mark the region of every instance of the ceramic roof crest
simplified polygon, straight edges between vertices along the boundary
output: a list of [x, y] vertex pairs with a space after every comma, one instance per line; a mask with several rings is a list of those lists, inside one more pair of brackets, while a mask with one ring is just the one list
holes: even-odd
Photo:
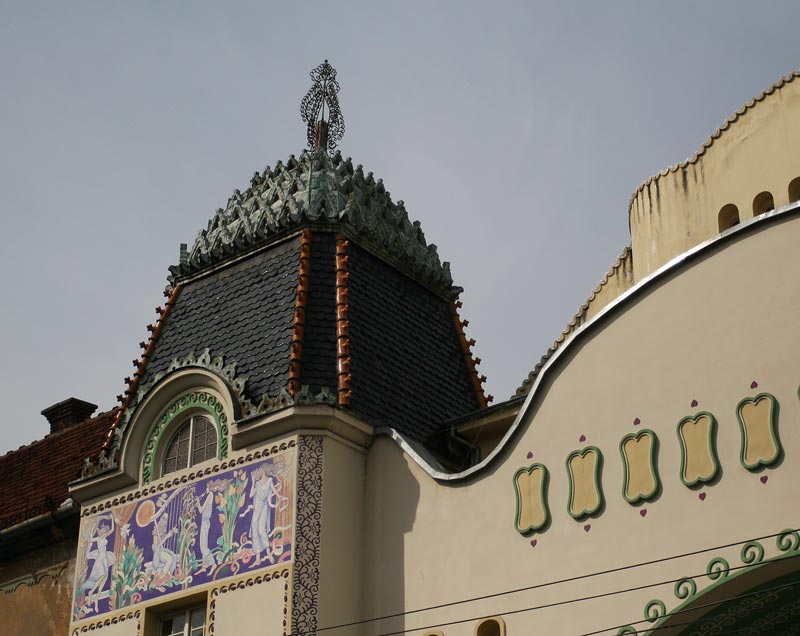
[[299, 228], [309, 226], [342, 228], [363, 244], [424, 283], [451, 296], [460, 292], [460, 288], [453, 286], [449, 263], [441, 262], [435, 245], [427, 243], [418, 221], [410, 221], [402, 201], [393, 202], [381, 179], [374, 179], [372, 172], [365, 175], [361, 165], [354, 166], [350, 158], [343, 158], [339, 150], [330, 156], [324, 152], [310, 153], [305, 151], [298, 157], [292, 155], [286, 163], [279, 162], [274, 169], [268, 168], [252, 177], [249, 188], [243, 192], [235, 190], [224, 209], [218, 209], [206, 228], [200, 232], [192, 248], [182, 254], [179, 265], [170, 266], [171, 282], [190, 276], [288, 235]]

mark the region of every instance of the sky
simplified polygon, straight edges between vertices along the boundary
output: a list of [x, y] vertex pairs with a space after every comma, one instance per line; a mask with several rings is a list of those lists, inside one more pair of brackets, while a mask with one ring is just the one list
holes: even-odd
[[177, 262], [180, 242], [190, 243], [236, 188], [245, 190], [253, 173], [303, 151], [306, 137], [298, 106], [310, 83], [308, 72], [326, 58], [337, 68], [346, 132], [339, 148], [382, 180], [451, 265], [455, 283], [464, 287], [462, 313], [496, 402], [510, 397], [629, 241], [627, 212], [630, 195], [650, 175], [693, 154], [726, 117], [781, 76], [800, 68], [799, 2], [503, 2], [192, 2], [0, 2], [0, 217], [2, 232], [0, 339], [2, 358], [0, 454], [44, 436], [50, 429], [40, 410], [72, 396], [112, 409], [163, 298], [168, 266]]

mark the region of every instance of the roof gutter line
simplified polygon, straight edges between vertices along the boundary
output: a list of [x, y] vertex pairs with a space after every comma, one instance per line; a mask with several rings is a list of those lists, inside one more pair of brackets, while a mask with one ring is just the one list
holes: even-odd
[[14, 538], [28, 531], [53, 524], [57, 521], [79, 513], [80, 508], [72, 498], [68, 498], [55, 510], [31, 518], [2, 530], [0, 530], [0, 542], [6, 541]]

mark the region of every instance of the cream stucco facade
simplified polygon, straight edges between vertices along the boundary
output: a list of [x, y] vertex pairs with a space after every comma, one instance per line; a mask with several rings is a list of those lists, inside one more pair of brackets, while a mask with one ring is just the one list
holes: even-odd
[[[800, 84], [792, 77], [769, 90], [722, 127], [694, 159], [651, 179], [634, 194], [630, 210], [632, 243], [537, 374], [524, 398], [459, 421], [453, 428], [481, 451], [477, 462], [449, 471], [424, 445], [390, 427], [374, 427], [354, 413], [330, 405], [297, 403], [269, 414], [247, 415], [232, 381], [212, 365], [185, 365], [157, 380], [119, 429], [119, 465], [73, 484], [72, 495], [82, 505], [82, 538], [77, 557], [72, 634], [155, 635], [161, 617], [177, 608], [203, 606], [208, 634], [383, 636], [438, 633], [444, 636], [492, 636], [541, 633], [580, 636], [642, 633], [691, 634], [709, 616], [722, 625], [729, 609], [743, 625], [752, 618], [737, 600], [762, 599], [761, 634], [798, 624], [794, 612], [800, 538], [794, 502], [800, 467], [799, 334], [800, 204], [789, 191], [800, 172]], [[166, 475], [159, 474], [173, 414], [212, 413], [220, 439], [218, 458]], [[158, 515], [183, 498], [173, 534], [188, 517], [199, 519], [206, 492], [218, 504], [221, 556], [204, 573], [195, 558], [217, 516], [184, 534], [194, 545], [158, 553]], [[146, 535], [154, 544], [151, 560], [133, 568], [130, 589], [92, 598], [93, 564], [101, 553], [121, 572], [125, 547]], [[270, 545], [264, 562], [256, 546], [258, 482], [275, 487], [267, 496]], [[739, 210], [740, 222], [720, 233], [719, 211], [732, 202]], [[771, 191], [776, 209], [753, 215], [752, 200], [762, 191]], [[169, 569], [171, 587], [158, 587], [161, 566]], [[166, 562], [193, 553], [190, 566]], [[751, 596], [764, 587], [774, 597]]]

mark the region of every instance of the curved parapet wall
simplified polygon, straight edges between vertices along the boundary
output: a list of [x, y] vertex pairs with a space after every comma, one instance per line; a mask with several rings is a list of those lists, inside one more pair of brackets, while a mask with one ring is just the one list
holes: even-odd
[[776, 83], [746, 104], [723, 124], [702, 146], [692, 158], [665, 170], [644, 182], [631, 197], [629, 218], [632, 246], [636, 264], [635, 281], [641, 280], [671, 259], [737, 223], [795, 200], [791, 183], [800, 176], [800, 128], [793, 124], [800, 116], [800, 80], [800, 72], [795, 72]]
[[377, 438], [368, 451], [365, 493], [364, 614], [369, 617], [398, 614], [395, 622], [379, 631], [424, 634], [435, 626], [446, 625], [448, 636], [470, 636], [483, 617], [502, 615], [510, 634], [549, 633], [625, 636], [697, 621], [697, 615], [679, 613], [747, 593], [755, 586], [786, 586], [780, 564], [797, 572], [800, 547], [795, 501], [800, 452], [799, 345], [800, 296], [795, 291], [800, 268], [796, 247], [800, 239], [800, 202], [747, 221], [670, 262], [586, 322], [544, 366], [506, 438], [481, 464], [455, 475], [437, 471], [399, 437], [404, 453], [384, 438]]

